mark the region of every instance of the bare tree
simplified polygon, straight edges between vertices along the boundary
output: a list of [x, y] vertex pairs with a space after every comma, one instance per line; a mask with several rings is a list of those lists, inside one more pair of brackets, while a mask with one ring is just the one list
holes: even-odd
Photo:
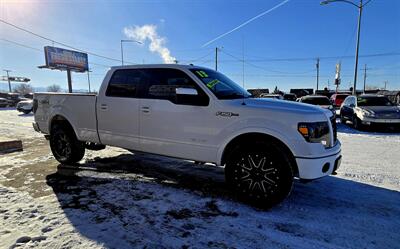
[[380, 88], [378, 86], [374, 85], [367, 85], [366, 88], [366, 90], [379, 90]]
[[61, 92], [61, 87], [58, 85], [54, 84], [47, 87], [47, 92]]
[[30, 93], [34, 92], [33, 91], [33, 89], [31, 85], [27, 84], [21, 84], [17, 85], [14, 89], [14, 92], [19, 93], [23, 95]]

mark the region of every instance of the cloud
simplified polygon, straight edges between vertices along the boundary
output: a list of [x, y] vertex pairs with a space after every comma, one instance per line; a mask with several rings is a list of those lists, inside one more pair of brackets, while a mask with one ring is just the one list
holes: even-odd
[[135, 26], [133, 27], [125, 27], [123, 31], [128, 38], [133, 39], [139, 41], [143, 43], [149, 42], [148, 47], [151, 52], [156, 53], [163, 59], [164, 63], [175, 63], [176, 58], [172, 56], [169, 49], [165, 46], [166, 38], [158, 35], [157, 30], [157, 25], [151, 25]]

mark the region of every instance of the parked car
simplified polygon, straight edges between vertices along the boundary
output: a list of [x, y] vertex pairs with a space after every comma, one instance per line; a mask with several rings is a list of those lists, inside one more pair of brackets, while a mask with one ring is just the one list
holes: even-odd
[[285, 100], [292, 101], [296, 101], [297, 98], [295, 94], [289, 93], [287, 93], [283, 95], [283, 99]]
[[382, 126], [386, 128], [395, 129], [400, 128], [400, 107], [392, 103], [387, 97], [380, 95], [362, 95], [358, 97], [354, 96], [350, 96], [346, 98], [340, 110], [340, 117], [342, 124], [349, 120], [353, 125], [355, 129], [361, 129], [367, 126], [371, 127], [374, 126]]
[[252, 98], [249, 93], [220, 72], [205, 68], [189, 65], [163, 64], [165, 65], [137, 65], [112, 67], [105, 76], [98, 95], [86, 94], [34, 93], [34, 129], [48, 137], [51, 150], [54, 156], [62, 164], [74, 164], [83, 158], [86, 149], [100, 149], [108, 145], [149, 153], [201, 162], [208, 162], [224, 166], [227, 183], [241, 199], [260, 207], [269, 207], [283, 200], [291, 192], [294, 177], [307, 180], [315, 179], [332, 174], [339, 167], [341, 160], [341, 145], [336, 136], [336, 126], [332, 125], [333, 117], [331, 112], [317, 107], [292, 102], [258, 98]]
[[336, 93], [332, 95], [330, 99], [332, 103], [334, 106], [335, 107], [339, 107], [341, 106], [343, 102], [346, 97], [350, 96], [350, 94], [344, 94]]
[[17, 110], [20, 112], [24, 112], [22, 113], [26, 114], [30, 113], [33, 109], [33, 100], [28, 100], [30, 99], [26, 100], [25, 100], [18, 102], [17, 106]]
[[309, 95], [307, 96], [301, 97], [298, 102], [314, 105], [320, 106], [322, 108], [330, 110], [335, 117], [336, 117], [336, 113], [334, 108], [328, 97], [319, 95]]
[[4, 98], [0, 98], [0, 107], [7, 107], [11, 105], [11, 103], [8, 99]]
[[260, 98], [264, 98], [277, 99], [283, 100], [283, 96], [279, 94], [262, 94], [261, 93]]
[[22, 96], [18, 93], [8, 93], [6, 98], [7, 98], [10, 104], [9, 106], [14, 107], [16, 106], [18, 102], [25, 100], [29, 100], [27, 98], [21, 97]]

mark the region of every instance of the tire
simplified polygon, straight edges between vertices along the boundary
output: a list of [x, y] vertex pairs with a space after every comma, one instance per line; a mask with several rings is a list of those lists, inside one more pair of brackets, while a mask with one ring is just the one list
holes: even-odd
[[23, 110], [22, 112], [25, 114], [28, 114], [32, 111], [30, 110]]
[[241, 200], [259, 208], [267, 209], [283, 201], [291, 192], [293, 185], [293, 172], [289, 158], [280, 145], [271, 141], [253, 141], [241, 144], [232, 150], [226, 161], [225, 170], [225, 174], [226, 182], [238, 197]]
[[353, 116], [352, 120], [353, 126], [354, 129], [358, 130], [362, 130], [363, 127], [361, 121], [357, 116]]
[[342, 124], [346, 124], [346, 120], [342, 114], [340, 114], [340, 120]]
[[60, 125], [61, 124], [55, 124], [51, 131], [50, 138], [50, 144], [51, 150], [56, 160], [64, 164], [72, 164], [77, 162], [81, 160], [85, 153], [85, 149], [84, 144], [77, 139], [73, 130], [69, 125], [64, 124]]

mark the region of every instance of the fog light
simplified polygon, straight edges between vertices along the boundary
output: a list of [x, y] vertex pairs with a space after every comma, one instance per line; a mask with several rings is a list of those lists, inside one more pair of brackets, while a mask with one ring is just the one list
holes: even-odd
[[330, 164], [329, 163], [325, 163], [323, 167], [322, 168], [322, 172], [325, 173], [329, 170], [330, 166]]

